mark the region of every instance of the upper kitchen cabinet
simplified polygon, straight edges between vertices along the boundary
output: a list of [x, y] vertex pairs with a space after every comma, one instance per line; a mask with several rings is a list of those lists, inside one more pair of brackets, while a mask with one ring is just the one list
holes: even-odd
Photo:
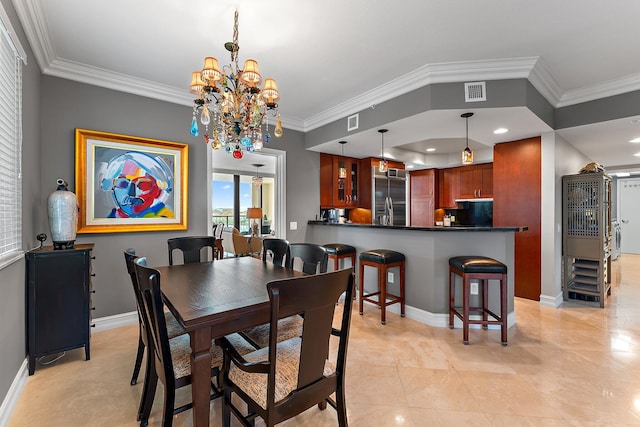
[[409, 178], [410, 186], [410, 226], [434, 226], [434, 211], [437, 205], [438, 185], [438, 172], [435, 168], [411, 172]]
[[341, 208], [358, 207], [358, 176], [359, 160], [353, 158], [320, 153], [320, 202], [321, 208]]
[[[373, 183], [373, 167], [378, 167], [380, 159], [371, 157], [358, 160], [360, 165], [358, 181], [359, 185], [358, 204], [361, 208], [371, 209], [373, 199], [372, 195]], [[388, 168], [393, 169], [400, 169], [404, 171], [405, 167], [404, 163], [388, 160]]]
[[458, 198], [458, 170], [461, 168], [452, 168], [440, 169], [437, 171], [438, 179], [438, 194], [437, 207], [442, 209], [451, 208], [456, 208], [457, 206], [455, 199]]
[[470, 165], [458, 168], [458, 199], [485, 198], [489, 198], [493, 197], [493, 163]]
[[320, 153], [320, 208], [333, 208], [333, 156], [329, 154]]

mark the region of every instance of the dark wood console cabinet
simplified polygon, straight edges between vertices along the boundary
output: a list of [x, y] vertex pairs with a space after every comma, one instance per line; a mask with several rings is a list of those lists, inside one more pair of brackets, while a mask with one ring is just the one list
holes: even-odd
[[84, 347], [86, 360], [90, 360], [90, 336], [92, 300], [90, 296], [92, 292], [92, 278], [91, 265], [93, 244], [80, 244], [71, 249], [55, 250], [51, 247], [45, 247], [26, 252], [26, 312], [27, 348], [29, 376], [35, 372], [36, 358], [77, 348]]

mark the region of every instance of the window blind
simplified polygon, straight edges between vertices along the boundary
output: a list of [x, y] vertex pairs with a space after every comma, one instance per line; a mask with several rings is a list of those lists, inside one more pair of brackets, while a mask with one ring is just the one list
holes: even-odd
[[22, 73], [23, 51], [16, 39], [5, 12], [0, 4], [0, 159], [0, 268], [22, 255], [22, 172], [21, 167], [22, 137]]

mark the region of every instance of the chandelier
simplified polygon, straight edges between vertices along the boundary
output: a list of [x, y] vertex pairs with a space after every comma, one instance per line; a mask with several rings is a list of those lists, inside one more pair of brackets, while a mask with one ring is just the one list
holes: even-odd
[[270, 140], [268, 111], [273, 109], [276, 122], [274, 133], [275, 137], [282, 137], [283, 131], [277, 104], [280, 97], [275, 80], [269, 77], [265, 81], [261, 89], [262, 77], [259, 72], [257, 60], [246, 59], [242, 70], [238, 64], [238, 10], [234, 15], [233, 41], [225, 43], [225, 47], [231, 54], [231, 64], [223, 66], [221, 71], [216, 57], [205, 57], [203, 70], [193, 72], [189, 91], [199, 97], [194, 102], [190, 133], [197, 137], [200, 131], [198, 121], [204, 126], [204, 141], [215, 149], [224, 149], [238, 159], [243, 158], [243, 151], [253, 152], [261, 149]]

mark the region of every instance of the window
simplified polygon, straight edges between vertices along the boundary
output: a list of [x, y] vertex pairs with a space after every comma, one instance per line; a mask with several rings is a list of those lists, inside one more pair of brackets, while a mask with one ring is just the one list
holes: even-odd
[[22, 179], [21, 158], [22, 136], [22, 64], [26, 62], [26, 55], [19, 42], [4, 10], [0, 4], [0, 269], [22, 256]]

